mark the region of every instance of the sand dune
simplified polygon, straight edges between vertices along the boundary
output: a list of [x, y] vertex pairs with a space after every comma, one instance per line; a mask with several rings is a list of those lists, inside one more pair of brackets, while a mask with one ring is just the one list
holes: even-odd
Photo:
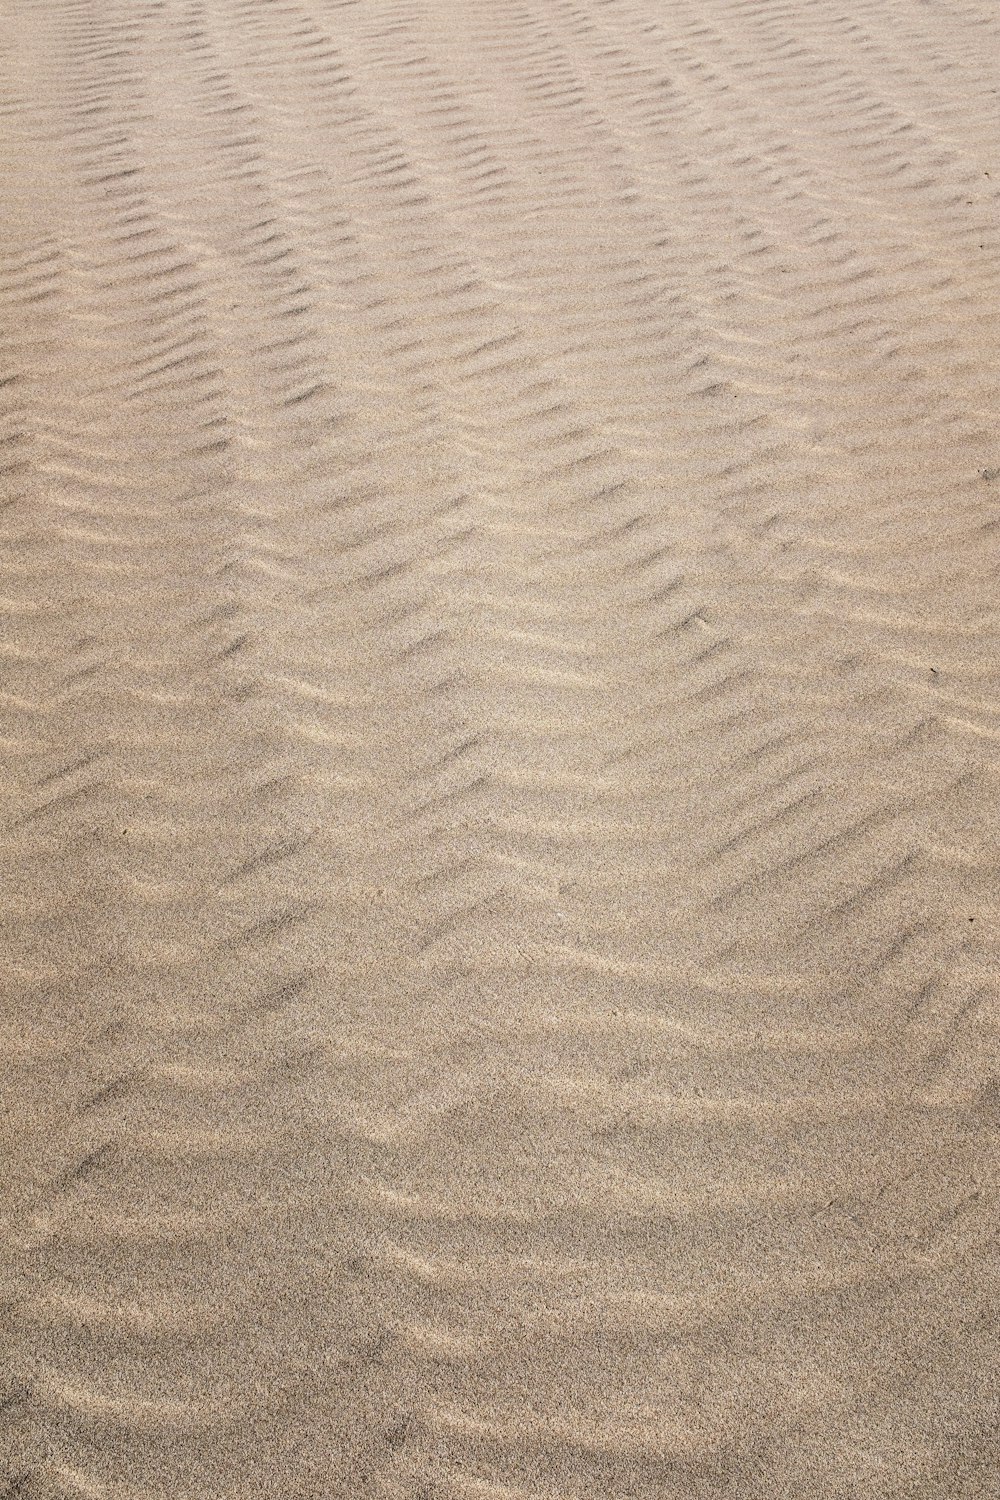
[[235, 0], [21, 0], [0, 21], [2, 119], [0, 721], [4, 1343], [0, 1494], [43, 1500], [447, 1500], [944, 1500], [996, 1494], [1000, 742], [1000, 330], [997, 214], [1000, 18], [988, 0]]

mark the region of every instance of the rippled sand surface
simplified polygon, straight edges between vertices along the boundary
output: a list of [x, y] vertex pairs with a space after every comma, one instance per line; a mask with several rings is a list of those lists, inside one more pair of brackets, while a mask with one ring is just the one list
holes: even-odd
[[983, 0], [19, 0], [0, 21], [0, 323], [0, 839], [5, 890], [0, 939], [1, 1494], [32, 1500], [962, 1500], [996, 1495], [1000, 892], [1000, 234], [1000, 15]]

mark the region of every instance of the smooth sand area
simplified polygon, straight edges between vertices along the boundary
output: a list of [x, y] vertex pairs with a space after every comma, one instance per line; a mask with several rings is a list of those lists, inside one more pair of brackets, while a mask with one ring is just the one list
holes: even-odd
[[1000, 11], [985, 0], [14, 0], [0, 18], [0, 486], [0, 1163], [0, 1496], [34, 1500], [965, 1500], [1000, 1493], [997, 1249], [1000, 1092]]

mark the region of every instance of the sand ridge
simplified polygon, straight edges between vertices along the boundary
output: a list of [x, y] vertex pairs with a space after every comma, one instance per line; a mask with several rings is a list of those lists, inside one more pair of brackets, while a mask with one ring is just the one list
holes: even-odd
[[471, 1500], [972, 1497], [994, 1494], [997, 1459], [997, 873], [1000, 718], [996, 63], [1000, 23], [986, 0], [809, 0], [147, 0], [26, 0], [0, 20], [4, 176], [0, 372], [0, 706], [3, 1374], [0, 1493], [33, 1497]]

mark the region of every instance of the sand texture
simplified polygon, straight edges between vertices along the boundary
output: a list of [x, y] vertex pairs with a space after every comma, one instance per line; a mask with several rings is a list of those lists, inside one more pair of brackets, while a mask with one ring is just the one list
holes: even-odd
[[1000, 12], [991, 0], [13, 0], [0, 18], [0, 465], [0, 922], [0, 1496], [44, 1500], [963, 1500], [1000, 1493], [997, 1249], [1000, 1113]]

